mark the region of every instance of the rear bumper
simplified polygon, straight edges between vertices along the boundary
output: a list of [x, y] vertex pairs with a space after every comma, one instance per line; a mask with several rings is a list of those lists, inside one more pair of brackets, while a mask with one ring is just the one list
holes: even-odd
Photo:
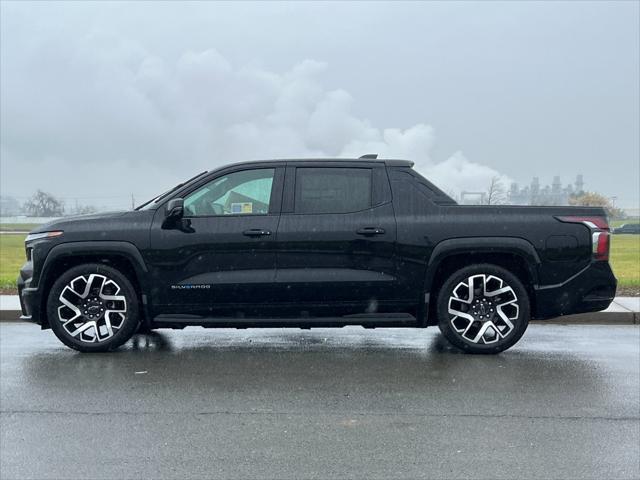
[[533, 318], [538, 319], [544, 319], [557, 317], [563, 315], [601, 311], [609, 307], [615, 296], [617, 281], [608, 262], [604, 261], [598, 261], [592, 263], [577, 274], [560, 284], [555, 285], [539, 286], [535, 288], [535, 305]]

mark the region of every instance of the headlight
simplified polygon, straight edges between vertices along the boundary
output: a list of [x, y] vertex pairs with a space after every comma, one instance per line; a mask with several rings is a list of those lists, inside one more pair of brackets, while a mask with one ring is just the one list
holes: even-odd
[[51, 232], [46, 232], [31, 234], [27, 235], [25, 242], [26, 243], [36, 240], [46, 238], [50, 238], [57, 237], [63, 235], [63, 231], [49, 231]]

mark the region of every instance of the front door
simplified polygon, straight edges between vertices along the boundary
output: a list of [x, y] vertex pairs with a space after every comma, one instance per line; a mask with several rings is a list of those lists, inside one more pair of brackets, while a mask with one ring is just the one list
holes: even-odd
[[344, 163], [331, 167], [325, 162], [316, 166], [301, 162], [287, 167], [283, 205], [277, 239], [277, 282], [282, 299], [301, 316], [330, 316], [350, 314], [378, 313], [394, 311], [398, 285], [394, 261], [396, 226], [386, 171], [380, 164]]
[[275, 277], [276, 257], [274, 249], [284, 173], [284, 167], [272, 166], [268, 168], [250, 168], [238, 169], [219, 175], [184, 195], [184, 216], [181, 228], [165, 229], [161, 227], [164, 211], [157, 212], [151, 232], [151, 248], [149, 256], [153, 286], [151, 296], [155, 314], [194, 314], [204, 316], [221, 316], [238, 317], [253, 315], [254, 307], [270, 298], [270, 289]]

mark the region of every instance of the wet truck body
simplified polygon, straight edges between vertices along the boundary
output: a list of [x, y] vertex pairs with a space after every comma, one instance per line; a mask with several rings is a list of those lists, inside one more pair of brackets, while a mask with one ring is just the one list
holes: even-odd
[[[18, 279], [24, 319], [54, 330], [69, 346], [88, 351], [109, 349], [126, 340], [120, 332], [197, 325], [208, 327], [338, 327], [355, 324], [370, 327], [425, 327], [438, 324], [449, 339], [464, 350], [494, 353], [523, 333], [529, 320], [607, 309], [615, 295], [616, 281], [609, 264], [609, 229], [604, 209], [592, 207], [484, 206], [460, 205], [415, 171], [409, 161], [364, 158], [349, 160], [276, 160], [237, 164], [201, 174], [133, 211], [62, 219], [34, 230], [26, 240], [26, 261]], [[102, 297], [123, 297], [115, 302]]]

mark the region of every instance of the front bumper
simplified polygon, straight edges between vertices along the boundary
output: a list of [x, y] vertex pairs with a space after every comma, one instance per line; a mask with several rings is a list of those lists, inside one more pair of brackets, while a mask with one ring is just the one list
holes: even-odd
[[41, 306], [41, 295], [38, 288], [32, 288], [31, 285], [33, 274], [33, 266], [31, 262], [27, 262], [22, 266], [17, 282], [18, 291], [21, 308], [21, 320], [31, 322], [42, 325]]
[[534, 318], [539, 319], [553, 318], [564, 315], [601, 311], [609, 307], [615, 296], [617, 281], [608, 262], [604, 261], [595, 261], [563, 283], [555, 285], [537, 286], [534, 293], [535, 299]]

